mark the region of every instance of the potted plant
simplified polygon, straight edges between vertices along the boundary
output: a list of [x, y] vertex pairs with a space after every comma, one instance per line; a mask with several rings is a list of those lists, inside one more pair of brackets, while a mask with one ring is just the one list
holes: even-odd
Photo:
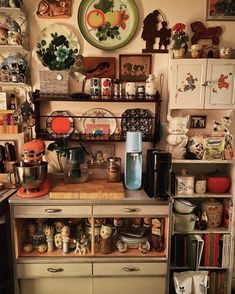
[[174, 33], [173, 34], [172, 39], [174, 42], [172, 49], [173, 49], [173, 53], [175, 58], [182, 58], [186, 52], [188, 48], [187, 41], [188, 43], [189, 39], [188, 34], [184, 31], [185, 29], [185, 24], [181, 23], [176, 23], [173, 27], [172, 29]]

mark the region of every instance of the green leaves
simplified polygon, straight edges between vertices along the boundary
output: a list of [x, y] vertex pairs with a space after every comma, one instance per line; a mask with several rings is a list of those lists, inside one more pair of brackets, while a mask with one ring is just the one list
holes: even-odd
[[113, 0], [100, 0], [99, 3], [94, 5], [94, 8], [101, 10], [103, 13], [107, 13], [108, 11], [112, 11], [112, 10], [114, 6]]

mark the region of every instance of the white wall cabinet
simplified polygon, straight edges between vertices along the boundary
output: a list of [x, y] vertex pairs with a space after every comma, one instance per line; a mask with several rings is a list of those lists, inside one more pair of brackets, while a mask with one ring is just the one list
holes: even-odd
[[170, 89], [170, 101], [169, 105], [170, 109], [228, 109], [235, 108], [235, 59], [172, 59], [170, 69], [170, 81], [169, 85]]

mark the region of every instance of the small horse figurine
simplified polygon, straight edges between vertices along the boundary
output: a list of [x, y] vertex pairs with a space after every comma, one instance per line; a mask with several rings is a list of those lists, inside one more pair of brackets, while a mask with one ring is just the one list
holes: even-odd
[[211, 39], [213, 45], [218, 45], [219, 43], [219, 36], [221, 35], [222, 31], [221, 27], [218, 27], [220, 26], [206, 28], [204, 24], [202, 22], [196, 21], [190, 24], [192, 31], [194, 34], [191, 39], [192, 44], [197, 44], [197, 42], [201, 39]]

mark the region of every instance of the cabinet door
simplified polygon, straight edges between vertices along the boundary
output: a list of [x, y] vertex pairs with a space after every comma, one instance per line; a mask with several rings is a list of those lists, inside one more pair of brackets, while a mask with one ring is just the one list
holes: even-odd
[[206, 64], [206, 59], [182, 59], [180, 60], [172, 60], [171, 79], [169, 83], [170, 91], [170, 109], [202, 109], [204, 106], [205, 86]]
[[111, 277], [93, 278], [93, 294], [111, 294], [109, 293], [116, 294], [124, 293], [143, 294], [147, 293], [150, 294], [165, 294], [166, 289], [165, 286], [166, 281], [164, 276], [160, 277], [120, 277], [114, 278], [116, 277]]
[[207, 79], [206, 77], [207, 83], [206, 90], [205, 107], [208, 108], [229, 109], [235, 107], [235, 60], [229, 59], [214, 59], [212, 60], [208, 60], [207, 73]]

